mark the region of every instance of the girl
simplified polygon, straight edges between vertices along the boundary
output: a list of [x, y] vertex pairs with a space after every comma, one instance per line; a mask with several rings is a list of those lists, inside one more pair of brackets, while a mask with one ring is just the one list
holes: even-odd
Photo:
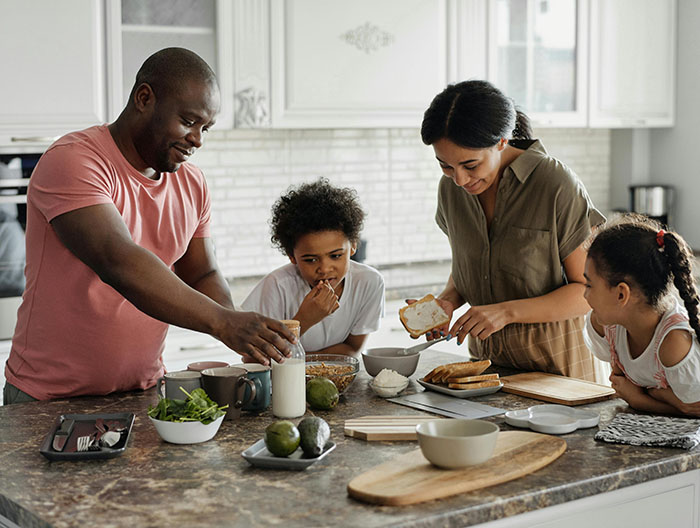
[[445, 288], [438, 298], [448, 315], [467, 302], [471, 305], [464, 315], [428, 336], [430, 340], [442, 332], [456, 337], [459, 345], [469, 337], [469, 351], [472, 358], [492, 360], [495, 364], [526, 370], [543, 371], [591, 380], [596, 380], [596, 360], [582, 341], [583, 317], [588, 310], [583, 294], [585, 252], [582, 245], [591, 233], [591, 228], [605, 220], [591, 203], [585, 189], [572, 170], [548, 154], [540, 142], [532, 138], [528, 118], [516, 110], [512, 101], [488, 82], [474, 80], [449, 86], [434, 98], [424, 116], [421, 132], [423, 143], [432, 146], [444, 177], [440, 180], [436, 221], [448, 238], [452, 249], [452, 271]]
[[[700, 416], [700, 349], [697, 339], [700, 335], [700, 324], [698, 320], [698, 298], [691, 270], [692, 253], [683, 239], [676, 233], [666, 232], [655, 222], [639, 215], [629, 214], [596, 233], [589, 249], [585, 267], [586, 287], [585, 297], [592, 310], [586, 317], [585, 339], [589, 347], [597, 357], [612, 364], [613, 370], [610, 380], [618, 395], [633, 408], [647, 412]], [[674, 297], [667, 296], [672, 280], [685, 306], [685, 311]]]
[[301, 342], [306, 352], [358, 355], [369, 333], [377, 330], [384, 310], [384, 281], [378, 271], [369, 266], [349, 260], [356, 250], [364, 218], [355, 190], [333, 187], [326, 178], [316, 182], [303, 184], [279, 198], [273, 206], [271, 223], [272, 243], [289, 257], [290, 263], [270, 273], [257, 284], [242, 305], [245, 310], [252, 310], [277, 319], [295, 319], [301, 322]]

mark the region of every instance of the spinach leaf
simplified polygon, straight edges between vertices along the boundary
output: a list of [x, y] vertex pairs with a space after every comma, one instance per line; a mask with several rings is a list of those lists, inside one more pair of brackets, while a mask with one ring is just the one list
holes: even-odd
[[228, 406], [219, 406], [212, 400], [209, 397], [203, 389], [198, 388], [189, 393], [181, 387], [180, 388], [188, 398], [185, 400], [180, 400], [164, 398], [159, 398], [157, 406], [149, 406], [148, 411], [148, 415], [155, 419], [166, 421], [179, 422], [198, 421], [204, 424], [208, 424], [217, 419], [225, 414], [225, 410]]

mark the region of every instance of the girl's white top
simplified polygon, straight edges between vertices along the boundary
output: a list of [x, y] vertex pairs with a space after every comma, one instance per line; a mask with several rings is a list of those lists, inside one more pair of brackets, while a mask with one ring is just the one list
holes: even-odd
[[[301, 343], [307, 354], [344, 342], [349, 335], [364, 335], [378, 330], [384, 311], [384, 281], [382, 276], [375, 268], [350, 260], [344, 286], [338, 309], [307, 330], [301, 337]], [[311, 287], [301, 276], [296, 265], [290, 263], [275, 270], [263, 278], [254, 288], [241, 305], [244, 310], [258, 312], [268, 317], [282, 320], [294, 318], [306, 295], [311, 291]]]
[[[694, 331], [689, 325], [686, 311], [674, 297], [672, 307], [663, 315], [648, 346], [640, 356], [633, 359], [629, 351], [627, 331], [622, 325], [605, 326], [605, 336], [598, 335], [591, 323], [591, 311], [586, 315], [584, 337], [587, 347], [601, 360], [618, 364], [629, 380], [644, 388], [671, 388], [676, 396], [685, 403], [700, 402], [700, 347]], [[674, 366], [666, 367], [660, 362], [659, 349], [666, 335], [673, 329], [687, 330], [691, 335], [692, 339], [691, 349], [683, 360]]]

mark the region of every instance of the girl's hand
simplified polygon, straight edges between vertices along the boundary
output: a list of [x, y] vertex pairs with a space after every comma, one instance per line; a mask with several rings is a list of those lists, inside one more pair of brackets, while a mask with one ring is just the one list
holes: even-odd
[[506, 310], [499, 304], [492, 305], [472, 306], [453, 325], [449, 333], [454, 337], [456, 336], [458, 345], [463, 343], [466, 339], [468, 335], [483, 340], [500, 330], [510, 322], [509, 316]]
[[296, 316], [305, 323], [305, 328], [309, 328], [316, 324], [339, 308], [339, 299], [331, 285], [326, 282], [318, 282], [304, 298]]
[[[449, 327], [449, 322], [439, 327], [434, 329], [424, 334], [428, 341], [447, 335]], [[443, 299], [435, 298], [436, 302], [441, 306], [451, 320], [455, 307], [451, 302]], [[406, 302], [409, 305], [414, 303], [418, 300], [414, 299], [407, 299]]]
[[617, 396], [625, 400], [630, 406], [635, 407], [640, 398], [646, 395], [643, 388], [635, 384], [625, 376], [616, 374], [613, 372], [609, 377], [612, 387], [616, 392]]

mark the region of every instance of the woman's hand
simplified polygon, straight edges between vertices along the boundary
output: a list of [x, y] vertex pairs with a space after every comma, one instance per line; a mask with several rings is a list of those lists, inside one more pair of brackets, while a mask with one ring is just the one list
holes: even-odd
[[493, 305], [472, 306], [454, 323], [450, 331], [450, 335], [457, 338], [458, 345], [462, 344], [466, 339], [468, 335], [479, 339], [484, 340], [511, 322], [510, 314], [502, 304], [491, 304]]
[[[447, 335], [449, 327], [449, 322], [424, 334], [428, 341]], [[447, 300], [436, 298], [436, 302], [441, 306], [451, 320], [455, 307], [453, 303]], [[410, 305], [418, 301], [415, 299], [406, 299], [406, 304]], [[413, 337], [412, 337], [414, 339], [418, 339]]]

